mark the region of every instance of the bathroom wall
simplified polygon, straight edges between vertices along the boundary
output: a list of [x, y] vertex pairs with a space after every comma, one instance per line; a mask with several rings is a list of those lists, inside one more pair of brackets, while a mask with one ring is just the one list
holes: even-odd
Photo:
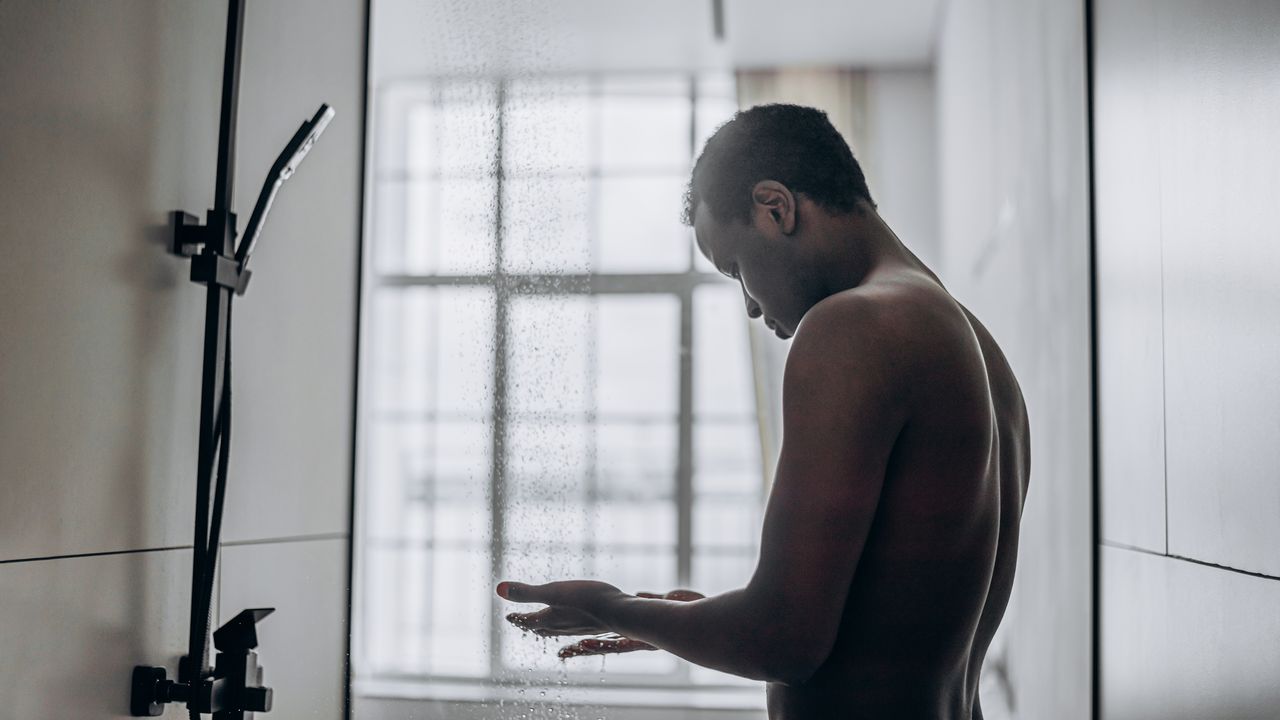
[[982, 700], [987, 719], [1072, 720], [1089, 717], [1091, 696], [1091, 510], [1089, 256], [1085, 26], [1084, 3], [1077, 0], [953, 0], [945, 7], [936, 58], [941, 254], [940, 276], [949, 289], [983, 321], [1003, 348], [1023, 388], [1031, 423], [1032, 476], [1023, 518], [1015, 589], [983, 675]]
[[1100, 496], [1101, 506], [1101, 710], [1106, 720], [1280, 717], [1280, 446], [1280, 322], [1280, 284], [1280, 145], [1275, 140], [1280, 114], [1280, 5], [1266, 1], [1213, 3], [1142, 0], [1094, 1], [1095, 70], [1094, 105], [1097, 217]]
[[933, 68], [877, 68], [866, 72], [866, 148], [859, 160], [862, 164], [880, 213], [903, 242], [929, 266], [936, 269], [941, 261], [938, 221], [938, 178], [936, 109]]
[[[0, 4], [0, 350], [0, 644], [7, 660], [0, 676], [0, 718], [128, 717], [128, 678], [134, 664], [165, 664], [172, 673], [186, 645], [204, 294], [187, 279], [189, 264], [165, 253], [167, 212], [179, 208], [201, 215], [212, 204], [226, 3], [121, 1], [106, 3], [9, 0]], [[322, 100], [336, 107], [337, 118], [277, 200], [254, 258], [254, 283], [235, 307], [235, 421], [219, 595], [222, 620], [245, 607], [274, 606], [279, 611], [261, 625], [261, 659], [276, 696], [274, 717], [339, 718], [344, 710], [351, 422], [365, 47], [365, 4], [330, 0], [249, 0], [245, 24], [235, 205], [243, 225], [273, 157]]]

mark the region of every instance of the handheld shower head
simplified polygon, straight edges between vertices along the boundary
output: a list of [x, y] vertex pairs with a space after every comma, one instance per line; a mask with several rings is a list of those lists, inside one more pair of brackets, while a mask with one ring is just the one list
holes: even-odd
[[[314, 116], [299, 129], [299, 133], [306, 133], [300, 145], [294, 149], [285, 166], [280, 173], [281, 179], [287, 179], [295, 172], [297, 167], [302, 161], [331, 121], [336, 112], [327, 104], [323, 104]], [[286, 148], [287, 153], [297, 140], [297, 132], [294, 138]]]
[[335, 110], [323, 103], [312, 118], [301, 125], [274, 163], [267, 177], [246, 227], [245, 233], [235, 253], [236, 261], [243, 271], [255, 246], [266, 216], [283, 181], [291, 177], [335, 115]]

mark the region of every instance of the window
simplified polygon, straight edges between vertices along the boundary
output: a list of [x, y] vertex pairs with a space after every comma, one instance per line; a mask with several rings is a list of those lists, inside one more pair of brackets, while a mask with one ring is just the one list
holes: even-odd
[[612, 77], [437, 81], [391, 85], [378, 93], [372, 191], [374, 207], [365, 298], [357, 616], [357, 674], [360, 679], [411, 679], [432, 684], [496, 688], [532, 681], [550, 686], [723, 687], [743, 683], [656, 652], [610, 657], [602, 679], [599, 660], [557, 661], [551, 648], [510, 628], [492, 586], [502, 577], [532, 581], [595, 576], [630, 591], [692, 587], [711, 594], [744, 584], [755, 566], [764, 488], [754, 387], [740, 289], [703, 261], [679, 216], [694, 149], [734, 111], [732, 79], [724, 76]]

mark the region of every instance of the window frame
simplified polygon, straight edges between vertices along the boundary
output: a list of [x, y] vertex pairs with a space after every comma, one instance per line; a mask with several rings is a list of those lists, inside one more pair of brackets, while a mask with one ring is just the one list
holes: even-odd
[[[376, 91], [376, 145], [382, 146], [370, 162], [371, 190], [378, 194], [387, 183], [414, 181], [410, 172], [383, 172], [381, 164], [390, 146], [403, 151], [408, 145], [405, 109], [396, 107], [395, 93], [459, 80], [493, 82], [497, 133], [494, 166], [476, 177], [491, 178], [497, 202], [493, 228], [494, 254], [490, 272], [469, 274], [382, 272], [376, 260], [367, 263], [360, 310], [365, 313], [372, 293], [386, 289], [479, 287], [493, 290], [493, 350], [491, 407], [487, 413], [491, 437], [487, 493], [489, 521], [489, 572], [494, 578], [501, 574], [506, 548], [505, 516], [493, 499], [505, 497], [507, 473], [504, 463], [512, 417], [507, 407], [510, 312], [514, 298], [536, 296], [670, 295], [679, 303], [679, 356], [675, 478], [676, 532], [676, 574], [678, 586], [689, 587], [692, 580], [694, 550], [694, 431], [696, 422], [742, 421], [738, 414], [716, 415], [701, 413], [694, 417], [694, 296], [699, 287], [732, 283], [719, 273], [702, 270], [691, 229], [686, 229], [688, 254], [685, 270], [677, 272], [512, 272], [504, 269], [503, 189], [508, 173], [503, 164], [508, 78], [433, 78], [388, 83]], [[388, 672], [359, 674], [366, 652], [357, 644], [357, 685], [379, 694], [400, 686], [398, 693], [415, 694], [406, 685], [440, 686], [443, 699], [472, 697], [476, 688], [490, 688], [489, 698], [509, 695], [514, 668], [505, 667], [501, 652], [504, 604], [496, 595], [490, 597], [488, 675], [483, 677]], [[671, 673], [609, 674], [614, 690], [658, 693], [654, 697], [669, 699], [687, 692], [713, 699], [708, 707], [756, 708], [758, 703], [731, 700], [750, 686], [692, 681], [689, 664], [681, 661]], [[699, 135], [699, 75], [682, 73], [689, 90], [689, 158], [695, 157]], [[381, 417], [364, 399], [360, 400], [358, 466], [364, 476], [367, 432]], [[532, 682], [547, 687], [566, 684], [564, 675], [521, 669], [520, 686]], [[362, 559], [366, 556], [363, 516], [358, 513], [356, 551]], [[635, 174], [605, 172], [594, 157], [589, 172], [592, 179]], [[618, 78], [619, 74], [585, 75], [595, 93], [602, 77]], [[762, 506], [767, 472], [763, 456], [760, 465], [760, 501]], [[363, 580], [357, 571], [356, 601], [362, 604]], [[368, 232], [368, 253], [376, 252], [377, 234]], [[591, 687], [574, 681], [570, 672], [568, 686], [582, 690]], [[356, 626], [364, 626], [366, 610], [356, 614]], [[431, 102], [439, 106], [440, 93], [431, 89]], [[593, 197], [588, 211], [594, 217], [598, 200]], [[362, 373], [368, 373], [369, 363], [361, 361]], [[734, 549], [710, 546], [714, 552]], [[362, 397], [369, 383], [361, 381]], [[434, 176], [430, 179], [446, 179], [453, 175]]]

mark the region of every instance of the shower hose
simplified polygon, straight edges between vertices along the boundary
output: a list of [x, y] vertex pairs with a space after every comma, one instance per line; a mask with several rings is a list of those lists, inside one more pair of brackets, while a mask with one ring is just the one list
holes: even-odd
[[[226, 308], [222, 390], [211, 438], [200, 444], [208, 450], [201, 456], [197, 479], [197, 506], [195, 527], [190, 632], [187, 662], [187, 670], [192, 694], [188, 707], [190, 720], [200, 720], [201, 714], [195, 691], [201, 687], [209, 656], [209, 634], [212, 623], [212, 599], [226, 489], [231, 435], [232, 335], [231, 312], [234, 293], [220, 287], [216, 291], [227, 295]], [[209, 497], [213, 452], [217, 451], [217, 468], [213, 483], [213, 505], [209, 508]], [[211, 293], [210, 302], [216, 301]]]

